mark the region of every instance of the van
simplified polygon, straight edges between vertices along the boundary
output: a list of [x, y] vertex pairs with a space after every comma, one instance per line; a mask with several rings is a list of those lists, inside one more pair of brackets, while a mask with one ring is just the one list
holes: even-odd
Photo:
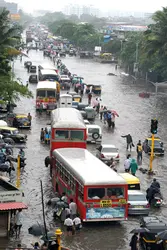
[[127, 182], [128, 186], [128, 190], [140, 190], [140, 182], [139, 178], [136, 178], [138, 177], [131, 175], [133, 174], [127, 173], [120, 173], [119, 175]]
[[93, 124], [88, 124], [90, 125], [86, 125], [87, 129], [87, 142], [94, 143], [92, 142], [97, 143], [101, 143], [102, 139], [102, 134], [101, 127], [97, 125]]
[[72, 102], [72, 96], [68, 94], [62, 94], [61, 96], [60, 94], [60, 99], [59, 104], [60, 102], [60, 108], [69, 108], [67, 107], [72, 108], [72, 104], [73, 100]]

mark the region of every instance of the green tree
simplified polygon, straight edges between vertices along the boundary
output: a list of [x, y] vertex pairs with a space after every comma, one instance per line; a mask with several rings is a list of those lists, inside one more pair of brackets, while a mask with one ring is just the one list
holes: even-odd
[[14, 103], [19, 100], [21, 96], [28, 98], [32, 98], [33, 96], [32, 92], [25, 86], [21, 84], [20, 84], [16, 81], [11, 79], [11, 75], [7, 75], [9, 76], [1, 76], [0, 79], [0, 89], [1, 97], [2, 97], [4, 102], [8, 102], [9, 104]]

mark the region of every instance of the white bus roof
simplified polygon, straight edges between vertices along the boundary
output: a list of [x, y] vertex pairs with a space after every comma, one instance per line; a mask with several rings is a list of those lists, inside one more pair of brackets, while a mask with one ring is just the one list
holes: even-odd
[[110, 185], [126, 184], [126, 181], [119, 175], [113, 170], [111, 169], [105, 164], [88, 151], [88, 150], [80, 148], [60, 148], [62, 149], [57, 149], [53, 151], [53, 156], [54, 156], [61, 161], [72, 174], [85, 185]]
[[41, 72], [42, 75], [57, 75], [56, 71], [51, 69], [42, 69]]
[[57, 82], [55, 81], [39, 81], [37, 85], [36, 90], [41, 89], [55, 89], [56, 91], [57, 86]]
[[51, 112], [51, 122], [52, 128], [79, 128], [83, 129], [86, 128], [83, 118], [80, 112], [80, 111], [77, 110], [73, 108], [57, 108]]
[[62, 94], [61, 93], [60, 98], [67, 97], [72, 98], [72, 95], [66, 94]]
[[48, 65], [47, 63], [43, 63], [38, 66], [44, 68], [40, 70], [56, 70], [56, 67], [52, 65], [51, 66], [48, 62]]

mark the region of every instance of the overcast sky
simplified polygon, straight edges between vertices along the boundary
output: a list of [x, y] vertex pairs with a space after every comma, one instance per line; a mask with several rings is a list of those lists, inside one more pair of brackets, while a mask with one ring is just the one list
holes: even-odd
[[167, 6], [167, 1], [165, 0], [138, 0], [140, 1], [132, 0], [115, 0], [117, 1], [106, 0], [100, 1], [102, 0], [77, 0], [79, 1], [73, 0], [63, 0], [59, 1], [53, 0], [7, 0], [11, 2], [15, 2], [19, 3], [19, 6], [23, 8], [25, 11], [30, 12], [37, 9], [43, 9], [55, 11], [59, 11], [66, 5], [70, 3], [74, 4], [77, 3], [81, 5], [93, 5], [97, 8], [98, 8], [102, 11], [114, 10], [127, 11], [138, 11], [147, 12], [151, 13], [156, 11], [157, 10]]

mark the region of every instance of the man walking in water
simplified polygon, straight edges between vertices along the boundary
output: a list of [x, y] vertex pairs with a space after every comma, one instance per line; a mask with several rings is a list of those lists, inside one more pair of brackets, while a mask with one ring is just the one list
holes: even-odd
[[126, 138], [127, 146], [127, 151], [130, 147], [130, 152], [131, 150], [133, 145], [134, 148], [133, 140], [132, 139], [132, 135], [131, 137], [130, 133], [127, 135], [121, 136], [122, 138]]

